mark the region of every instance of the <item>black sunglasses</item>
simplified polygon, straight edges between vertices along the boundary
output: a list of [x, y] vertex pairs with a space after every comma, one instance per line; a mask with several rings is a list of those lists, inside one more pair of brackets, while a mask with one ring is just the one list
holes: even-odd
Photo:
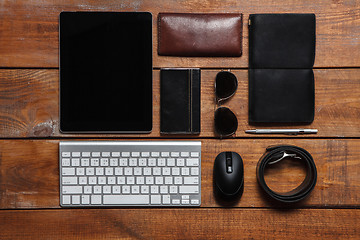
[[235, 115], [229, 108], [220, 106], [222, 101], [224, 101], [232, 97], [235, 93], [239, 84], [235, 75], [229, 71], [221, 71], [216, 75], [215, 84], [215, 96], [216, 106], [219, 106], [215, 111], [214, 121], [215, 123], [215, 129], [216, 133], [222, 137], [231, 136], [236, 132], [238, 125], [237, 117]]

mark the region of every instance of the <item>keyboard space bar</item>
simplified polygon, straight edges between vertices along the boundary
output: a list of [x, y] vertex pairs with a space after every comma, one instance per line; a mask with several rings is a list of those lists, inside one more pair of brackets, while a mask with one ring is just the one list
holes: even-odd
[[108, 204], [109, 205], [115, 205], [119, 204], [126, 205], [147, 204], [149, 204], [149, 195], [104, 195], [103, 198], [103, 203], [104, 205]]

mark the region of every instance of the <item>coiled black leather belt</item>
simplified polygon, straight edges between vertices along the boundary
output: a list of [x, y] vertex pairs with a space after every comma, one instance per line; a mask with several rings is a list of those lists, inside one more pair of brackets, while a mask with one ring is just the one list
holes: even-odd
[[[317, 179], [317, 172], [315, 164], [313, 159], [311, 155], [305, 150], [301, 148], [296, 146], [284, 145], [280, 145], [276, 146], [271, 146], [266, 149], [266, 153], [261, 157], [257, 165], [257, 175], [258, 183], [267, 194], [274, 199], [286, 203], [292, 203], [297, 202], [307, 197], [315, 187]], [[264, 171], [268, 164], [275, 163], [288, 156], [291, 156], [305, 162], [307, 170], [306, 176], [303, 182], [296, 188], [289, 192], [280, 194], [271, 190], [267, 185], [264, 179]]]

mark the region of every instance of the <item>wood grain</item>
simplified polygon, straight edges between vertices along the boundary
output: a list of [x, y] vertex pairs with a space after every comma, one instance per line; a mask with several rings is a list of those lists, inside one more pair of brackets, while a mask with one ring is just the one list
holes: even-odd
[[80, 209], [75, 210], [42, 210], [4, 211], [0, 212], [0, 220], [1, 224], [0, 239], [128, 239], [321, 239], [358, 239], [360, 234], [359, 226], [360, 222], [360, 210], [342, 209], [328, 210], [324, 209], [294, 210], [279, 210], [259, 209], [253, 210], [245, 209], [122, 209]]
[[[225, 1], [218, 1], [214, 0], [204, 1], [188, 0], [184, 1], [170, 0], [151, 1], [147, 0], [139, 1], [127, 0], [123, 1], [107, 0], [89, 0], [78, 2], [68, 0], [64, 1], [41, 0], [29, 1], [3, 1], [0, 5], [0, 56], [0, 67], [58, 67], [58, 16], [61, 11], [150, 11], [153, 15], [153, 55], [154, 67], [184, 67], [241, 68], [248, 66], [248, 37], [247, 20], [250, 13], [315, 13], [317, 18], [317, 24], [316, 56], [315, 67], [360, 67], [360, 31], [358, 27], [360, 23], [360, 7], [357, 0], [338, 1], [332, 0], [320, 0], [315, 2], [310, 0], [280, 1], [260, 1], [256, 0], [246, 1], [231, 0]], [[207, 13], [226, 12], [244, 12], [243, 35], [243, 56], [239, 58], [195, 58], [163, 57], [157, 55], [157, 37], [156, 20], [158, 12], [195, 12]]]
[[[114, 135], [82, 135], [60, 134], [59, 129], [58, 90], [58, 70], [2, 69], [0, 73], [0, 137], [5, 138], [28, 137], [139, 137], [143, 138], [156, 137], [168, 138], [180, 136], [160, 136], [159, 116], [160, 108], [160, 83], [159, 70], [154, 70], [153, 79], [153, 130], [151, 134], [133, 135], [118, 134]], [[315, 128], [319, 130], [319, 134], [310, 137], [360, 137], [360, 69], [314, 69], [315, 79], [315, 121], [309, 125], [263, 125], [251, 126], [248, 122], [248, 75], [247, 70], [236, 70], [232, 71], [238, 77], [239, 86], [236, 94], [225, 104], [232, 109], [237, 116], [239, 124], [236, 137], [264, 137], [264, 135], [245, 135], [244, 130], [252, 128]], [[214, 80], [218, 70], [202, 70], [201, 91], [201, 134], [197, 136], [185, 136], [194, 138], [201, 137], [214, 137], [213, 116], [215, 108], [214, 97]], [[283, 135], [269, 135], [274, 136], [285, 136]]]
[[[283, 144], [290, 144], [305, 148], [311, 153], [317, 166], [318, 176], [317, 184], [314, 190], [306, 200], [296, 205], [287, 206], [296, 208], [311, 207], [337, 207], [360, 207], [360, 154], [360, 140], [325, 140], [315, 139], [311, 140], [297, 139], [240, 139], [212, 140], [202, 140], [202, 207], [221, 207], [225, 206], [253, 208], [264, 207], [284, 207], [286, 206], [269, 201], [258, 186], [256, 178], [256, 165], [268, 145]], [[59, 208], [59, 199], [58, 140], [0, 140], [0, 209], [29, 208]], [[213, 192], [213, 166], [215, 157], [222, 151], [236, 151], [242, 156], [244, 163], [244, 191], [242, 197], [231, 202], [226, 202]], [[296, 164], [286, 165], [287, 170], [280, 166], [277, 170], [285, 178], [279, 178], [279, 175], [272, 173], [267, 176], [268, 184], [280, 186], [279, 191], [289, 191], [302, 181], [304, 176], [302, 167]]]

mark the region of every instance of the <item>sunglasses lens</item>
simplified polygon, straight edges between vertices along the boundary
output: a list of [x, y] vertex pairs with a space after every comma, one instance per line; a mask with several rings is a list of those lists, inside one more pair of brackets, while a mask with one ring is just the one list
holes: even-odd
[[234, 113], [229, 109], [225, 107], [219, 107], [215, 112], [215, 129], [218, 134], [222, 136], [228, 136], [234, 134], [236, 131], [238, 126], [238, 122], [236, 117]]
[[236, 76], [232, 73], [227, 71], [221, 71], [223, 72], [219, 72], [216, 76], [216, 94], [217, 98], [222, 99], [230, 97], [233, 93], [234, 94], [237, 88], [238, 84]]

